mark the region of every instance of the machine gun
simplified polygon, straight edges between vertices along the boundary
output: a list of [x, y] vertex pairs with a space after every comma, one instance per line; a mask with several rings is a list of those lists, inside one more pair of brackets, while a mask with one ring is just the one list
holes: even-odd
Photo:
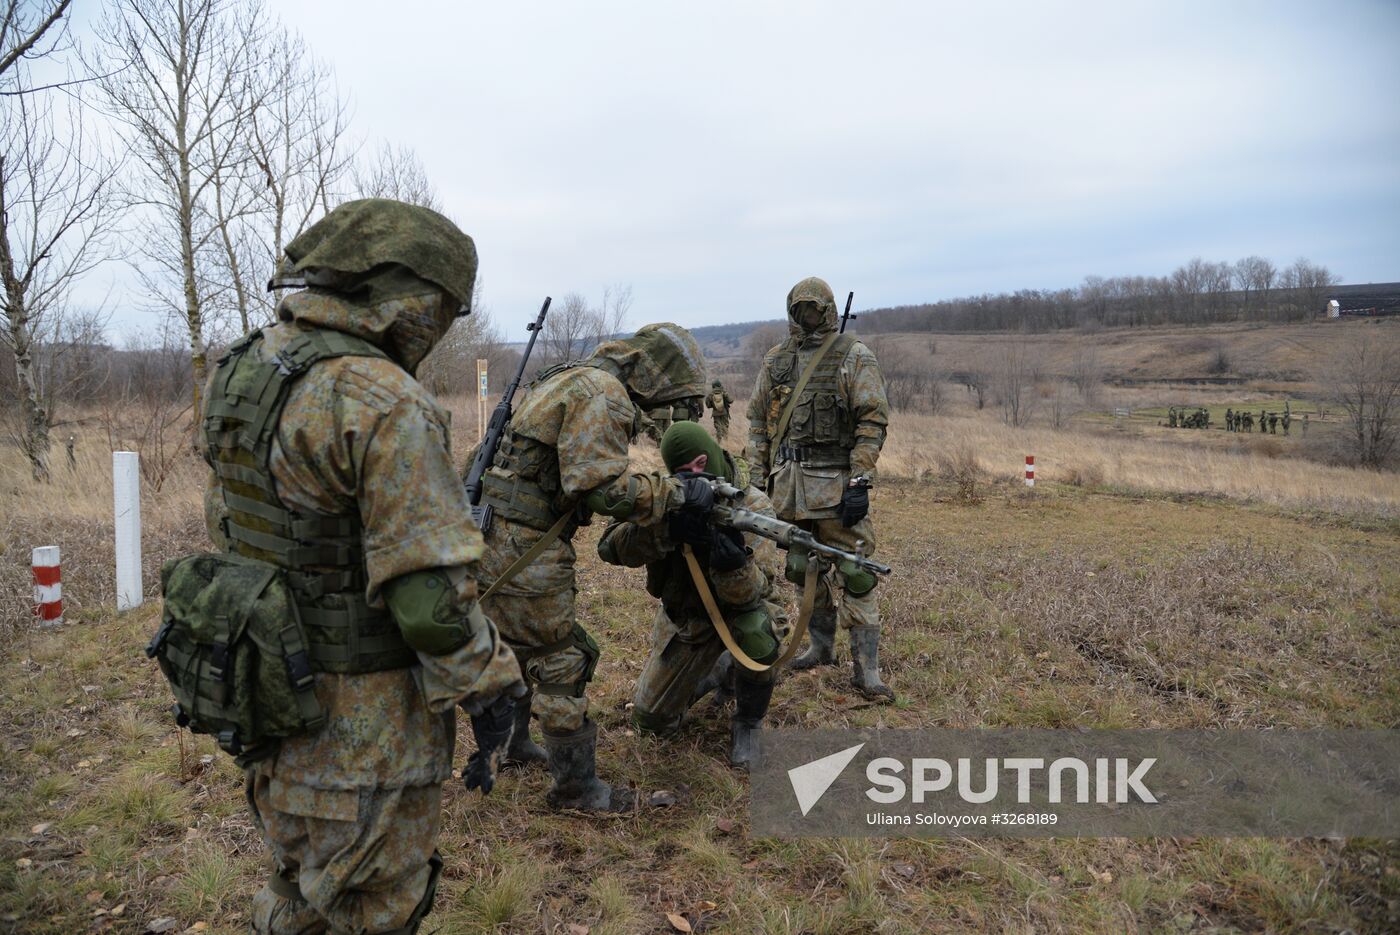
[[837, 562], [846, 561], [875, 574], [888, 575], [892, 570], [889, 566], [866, 557], [860, 544], [855, 551], [847, 551], [818, 541], [812, 533], [793, 524], [739, 506], [744, 496], [743, 492], [723, 479], [709, 475], [696, 474], [709, 482], [717, 500], [710, 514], [714, 522], [744, 532], [749, 532], [773, 541], [785, 550], [797, 549], [819, 554]]
[[493, 511], [489, 503], [483, 507], [480, 503], [483, 486], [483, 475], [492, 462], [502, 435], [512, 416], [512, 401], [521, 381], [537, 338], [542, 328], [552, 299], [547, 295], [535, 321], [527, 326], [530, 336], [513, 379], [506, 389], [500, 402], [493, 412], [464, 483], [474, 522], [483, 532], [490, 528]]
[[853, 320], [859, 316], [851, 315], [852, 304], [854, 293], [850, 290], [848, 297], [840, 324], [838, 333], [844, 333], [849, 320]]

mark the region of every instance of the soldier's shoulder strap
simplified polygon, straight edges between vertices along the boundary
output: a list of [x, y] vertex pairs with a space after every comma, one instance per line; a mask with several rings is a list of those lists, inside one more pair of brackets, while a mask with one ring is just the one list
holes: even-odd
[[839, 343], [843, 349], [848, 349], [854, 341], [854, 337], [832, 332], [817, 349], [800, 375], [782, 411], [773, 437], [769, 441], [770, 449], [775, 449], [784, 439], [797, 401], [808, 383], [827, 354]]

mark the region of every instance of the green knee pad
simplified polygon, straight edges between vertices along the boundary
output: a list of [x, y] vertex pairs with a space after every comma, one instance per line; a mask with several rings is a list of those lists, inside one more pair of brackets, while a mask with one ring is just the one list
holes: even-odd
[[784, 574], [788, 581], [800, 585], [805, 583], [807, 569], [810, 558], [807, 552], [794, 549], [787, 552], [785, 563]]
[[585, 670], [574, 683], [539, 683], [534, 688], [539, 693], [558, 696], [583, 697], [588, 683], [592, 681], [601, 653], [600, 649], [595, 641], [580, 624], [576, 623], [569, 636], [559, 642], [534, 649], [526, 654], [526, 660], [559, 652], [572, 648], [577, 649], [585, 658]]
[[385, 598], [405, 640], [412, 648], [430, 655], [441, 655], [455, 651], [467, 643], [477, 622], [470, 617], [480, 615], [475, 605], [468, 609], [459, 606], [458, 592], [441, 568], [409, 573], [395, 578], [384, 585]]
[[778, 643], [772, 629], [771, 620], [767, 612], [761, 609], [756, 609], [739, 615], [731, 621], [736, 641], [743, 652], [756, 662], [767, 662], [777, 655]]
[[863, 596], [873, 590], [877, 583], [876, 575], [848, 560], [842, 560], [837, 567], [844, 580], [844, 590], [852, 596], [857, 597]]

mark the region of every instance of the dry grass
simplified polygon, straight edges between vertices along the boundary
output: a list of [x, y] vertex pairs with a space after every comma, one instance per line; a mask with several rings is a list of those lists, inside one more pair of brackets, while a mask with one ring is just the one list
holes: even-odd
[[[1394, 478], [1195, 448], [1189, 437], [1122, 437], [1092, 432], [1010, 431], [987, 419], [898, 417], [873, 505], [885, 556], [896, 572], [882, 590], [887, 674], [901, 702], [873, 708], [848, 691], [845, 669], [820, 669], [783, 680], [770, 719], [778, 726], [1400, 727], [1400, 529]], [[597, 526], [580, 533], [580, 617], [605, 650], [591, 703], [602, 730], [602, 770], [615, 781], [677, 792], [677, 805], [615, 820], [547, 813], [541, 772], [506, 774], [488, 800], [448, 786], [442, 846], [448, 865], [431, 926], [444, 933], [567, 931], [572, 923], [602, 934], [667, 931], [666, 913], [684, 913], [697, 931], [799, 933], [1007, 931], [1394, 931], [1400, 922], [1400, 846], [1380, 841], [1197, 840], [758, 840], [747, 833], [747, 780], [724, 765], [726, 714], [702, 708], [678, 738], [663, 743], [631, 732], [626, 711], [653, 613], [633, 571], [602, 566], [592, 555]], [[109, 491], [105, 453], [94, 438], [83, 444], [80, 476], [37, 491], [8, 454], [0, 457], [5, 631], [0, 677], [0, 931], [138, 933], [156, 916], [207, 924], [209, 933], [240, 932], [267, 861], [243, 807], [239, 773], [208, 739], [177, 733], [167, 718], [168, 690], [140, 651], [157, 619], [154, 605], [119, 618], [111, 612]], [[191, 457], [145, 511], [148, 589], [162, 557], [201, 546], [200, 464]], [[37, 631], [26, 618], [28, 549], [42, 536], [63, 546], [71, 623], [59, 630]], [[1041, 484], [1032, 494], [1018, 484], [1022, 455], [1035, 452]], [[655, 464], [655, 447], [638, 447], [639, 461]]]

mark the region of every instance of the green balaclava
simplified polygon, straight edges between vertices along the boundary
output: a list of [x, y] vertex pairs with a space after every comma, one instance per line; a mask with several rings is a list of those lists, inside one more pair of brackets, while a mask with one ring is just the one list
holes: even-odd
[[[833, 292], [825, 281], [817, 277], [809, 277], [796, 284], [789, 293], [786, 302], [790, 334], [797, 336], [825, 333], [835, 330], [837, 325], [837, 310]], [[799, 303], [810, 303], [816, 306], [810, 320], [803, 320], [799, 315]]]
[[689, 463], [701, 454], [709, 456], [704, 472], [724, 477], [732, 483], [734, 479], [734, 467], [717, 441], [699, 423], [691, 421], [674, 422], [663, 435], [660, 445], [660, 451], [668, 472], [674, 473], [681, 466]]

